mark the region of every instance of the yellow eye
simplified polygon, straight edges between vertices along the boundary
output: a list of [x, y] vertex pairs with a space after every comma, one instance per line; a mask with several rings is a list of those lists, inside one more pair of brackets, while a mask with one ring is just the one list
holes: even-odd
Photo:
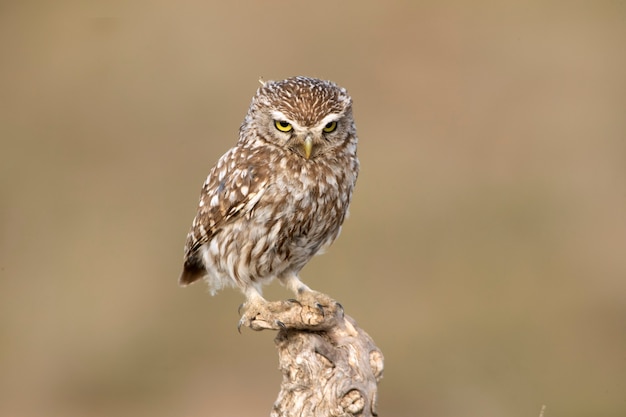
[[335, 121], [327, 123], [322, 130], [327, 133], [333, 132], [337, 127], [337, 122]]
[[275, 122], [275, 127], [279, 130], [283, 132], [288, 132], [292, 130], [293, 128], [291, 124], [285, 121], [281, 121], [277, 120]]

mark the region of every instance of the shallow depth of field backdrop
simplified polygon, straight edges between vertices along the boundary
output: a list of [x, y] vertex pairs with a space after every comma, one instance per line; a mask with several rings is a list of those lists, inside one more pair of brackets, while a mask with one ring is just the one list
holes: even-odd
[[[546, 403], [546, 417], [626, 416], [626, 3], [617, 1], [488, 3], [321, 1], [218, 2], [186, 0], [177, 2], [63, 1], [3, 2], [0, 9], [0, 415], [9, 417], [202, 416], [268, 416], [280, 383], [272, 332], [237, 334], [237, 308], [244, 297], [230, 289], [212, 298], [201, 284], [183, 290], [177, 286], [185, 235], [195, 212], [200, 187], [211, 166], [233, 143], [260, 76], [272, 80], [300, 74], [335, 80], [353, 94], [362, 168], [349, 219], [337, 244], [306, 267], [302, 275], [306, 283], [337, 298], [386, 354], [386, 373], [380, 387], [379, 415], [401, 417], [535, 417]], [[276, 282], [265, 294], [273, 300], [290, 296]]]

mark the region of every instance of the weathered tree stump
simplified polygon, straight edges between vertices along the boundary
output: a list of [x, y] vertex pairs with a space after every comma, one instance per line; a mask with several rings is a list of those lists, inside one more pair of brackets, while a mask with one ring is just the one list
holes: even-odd
[[280, 392], [271, 412], [271, 417], [320, 416], [328, 417], [377, 416], [377, 384], [383, 374], [383, 355], [368, 335], [358, 327], [353, 319], [345, 315], [341, 305], [327, 297], [327, 300], [308, 305], [294, 300], [269, 303], [266, 310], [259, 313], [249, 326], [253, 330], [273, 329], [279, 331], [275, 340], [279, 355], [279, 367], [283, 375]]

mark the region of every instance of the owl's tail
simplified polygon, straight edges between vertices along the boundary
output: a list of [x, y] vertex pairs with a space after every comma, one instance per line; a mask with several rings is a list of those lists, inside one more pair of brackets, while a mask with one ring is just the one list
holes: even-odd
[[198, 280], [202, 279], [205, 274], [206, 274], [206, 270], [200, 258], [195, 256], [193, 256], [186, 259], [185, 260], [182, 272], [179, 279], [179, 284], [182, 286], [186, 286]]

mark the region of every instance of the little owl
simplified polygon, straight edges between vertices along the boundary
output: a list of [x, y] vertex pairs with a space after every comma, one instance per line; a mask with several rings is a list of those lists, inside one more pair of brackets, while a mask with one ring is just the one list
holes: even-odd
[[241, 127], [237, 144], [220, 158], [209, 174], [202, 188], [198, 211], [186, 240], [183, 270], [179, 281], [183, 286], [203, 278], [208, 284], [212, 294], [226, 286], [238, 286], [245, 295], [244, 314], [239, 324], [249, 324], [265, 303], [261, 287], [275, 278], [296, 294], [297, 300], [314, 302], [319, 294], [300, 281], [298, 273], [313, 256], [320, 253], [336, 239], [346, 216], [359, 170], [356, 131], [352, 113], [352, 101], [346, 90], [329, 81], [299, 76], [284, 80], [263, 82], [254, 97]]

